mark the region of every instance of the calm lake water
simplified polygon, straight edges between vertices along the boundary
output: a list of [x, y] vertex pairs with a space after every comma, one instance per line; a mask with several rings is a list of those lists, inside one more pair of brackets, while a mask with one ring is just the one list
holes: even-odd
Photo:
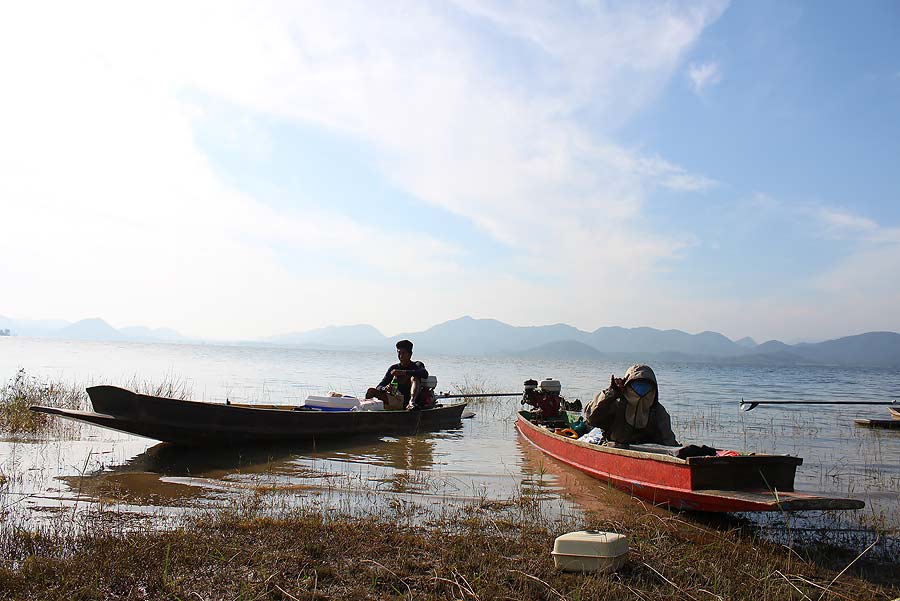
[[[471, 404], [476, 416], [457, 429], [408, 437], [344, 441], [314, 448], [186, 451], [145, 439], [77, 424], [65, 430], [64, 437], [38, 441], [0, 440], [0, 471], [10, 479], [0, 493], [0, 510], [20, 521], [39, 521], [47, 515], [100, 503], [121, 511], [153, 512], [162, 518], [194, 508], [233, 502], [236, 496], [261, 484], [283, 492], [284, 502], [363, 510], [372, 499], [386, 496], [432, 508], [479, 499], [506, 500], [526, 493], [542, 500], [549, 511], [576, 515], [594, 486], [604, 486], [547, 458], [522, 441], [513, 425], [519, 399], [507, 398]], [[900, 431], [867, 430], [854, 426], [853, 417], [887, 418], [883, 407], [813, 406], [738, 411], [739, 399], [888, 401], [900, 395], [900, 374], [896, 370], [826, 367], [753, 367], [658, 362], [652, 365], [660, 381], [661, 401], [673, 416], [673, 427], [681, 443], [693, 442], [742, 451], [787, 453], [805, 458], [795, 481], [798, 491], [860, 498], [867, 503], [863, 511], [828, 514], [812, 512], [791, 528], [825, 526], [835, 532], [885, 532], [896, 539], [900, 524]], [[295, 404], [309, 395], [334, 390], [358, 396], [377, 382], [395, 358], [393, 349], [369, 353], [227, 346], [81, 342], [0, 337], [0, 381], [8, 382], [20, 368], [39, 379], [84, 385], [181, 378], [197, 400]], [[439, 391], [475, 384], [491, 391], [520, 392], [525, 378], [559, 378], [565, 398], [587, 400], [608, 383], [610, 373], [623, 374], [628, 362], [542, 360], [500, 357], [417, 356], [439, 380]], [[778, 518], [753, 516], [763, 528], [778, 527]]]

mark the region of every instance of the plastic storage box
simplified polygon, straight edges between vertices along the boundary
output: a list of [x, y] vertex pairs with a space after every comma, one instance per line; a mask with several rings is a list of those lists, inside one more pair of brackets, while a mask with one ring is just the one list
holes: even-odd
[[623, 535], [617, 533], [596, 531], [576, 531], [556, 537], [552, 554], [554, 558], [555, 565], [565, 571], [610, 573], [616, 571], [624, 564], [628, 550], [627, 538]]
[[309, 395], [301, 405], [313, 409], [324, 411], [350, 411], [359, 408], [360, 400], [353, 397], [338, 397]]

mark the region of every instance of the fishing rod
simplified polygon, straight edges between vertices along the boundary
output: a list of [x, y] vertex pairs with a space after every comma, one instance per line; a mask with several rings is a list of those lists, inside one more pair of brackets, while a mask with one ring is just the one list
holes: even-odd
[[760, 405], [772, 405], [776, 404], [785, 405], [868, 405], [891, 406], [900, 406], [896, 400], [888, 401], [745, 401], [742, 397], [740, 405], [740, 411], [750, 411]]

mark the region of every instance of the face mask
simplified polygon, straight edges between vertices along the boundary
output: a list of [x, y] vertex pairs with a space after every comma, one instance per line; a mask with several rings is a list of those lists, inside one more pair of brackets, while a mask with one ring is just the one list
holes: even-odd
[[655, 401], [655, 386], [650, 382], [643, 380], [636, 380], [625, 385], [624, 397], [627, 403], [625, 414], [626, 423], [635, 428], [642, 429], [648, 425], [650, 409]]

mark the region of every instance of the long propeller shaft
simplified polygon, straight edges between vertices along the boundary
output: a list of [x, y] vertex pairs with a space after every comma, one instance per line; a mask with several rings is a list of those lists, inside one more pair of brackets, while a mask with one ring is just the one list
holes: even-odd
[[515, 393], [489, 393], [467, 394], [447, 394], [441, 393], [434, 396], [439, 399], [454, 398], [483, 398], [496, 397], [517, 396], [521, 396], [523, 392], [519, 392]]
[[740, 409], [743, 411], [750, 411], [760, 405], [868, 405], [891, 406], [898, 406], [897, 400], [887, 401], [745, 401], [741, 399]]

